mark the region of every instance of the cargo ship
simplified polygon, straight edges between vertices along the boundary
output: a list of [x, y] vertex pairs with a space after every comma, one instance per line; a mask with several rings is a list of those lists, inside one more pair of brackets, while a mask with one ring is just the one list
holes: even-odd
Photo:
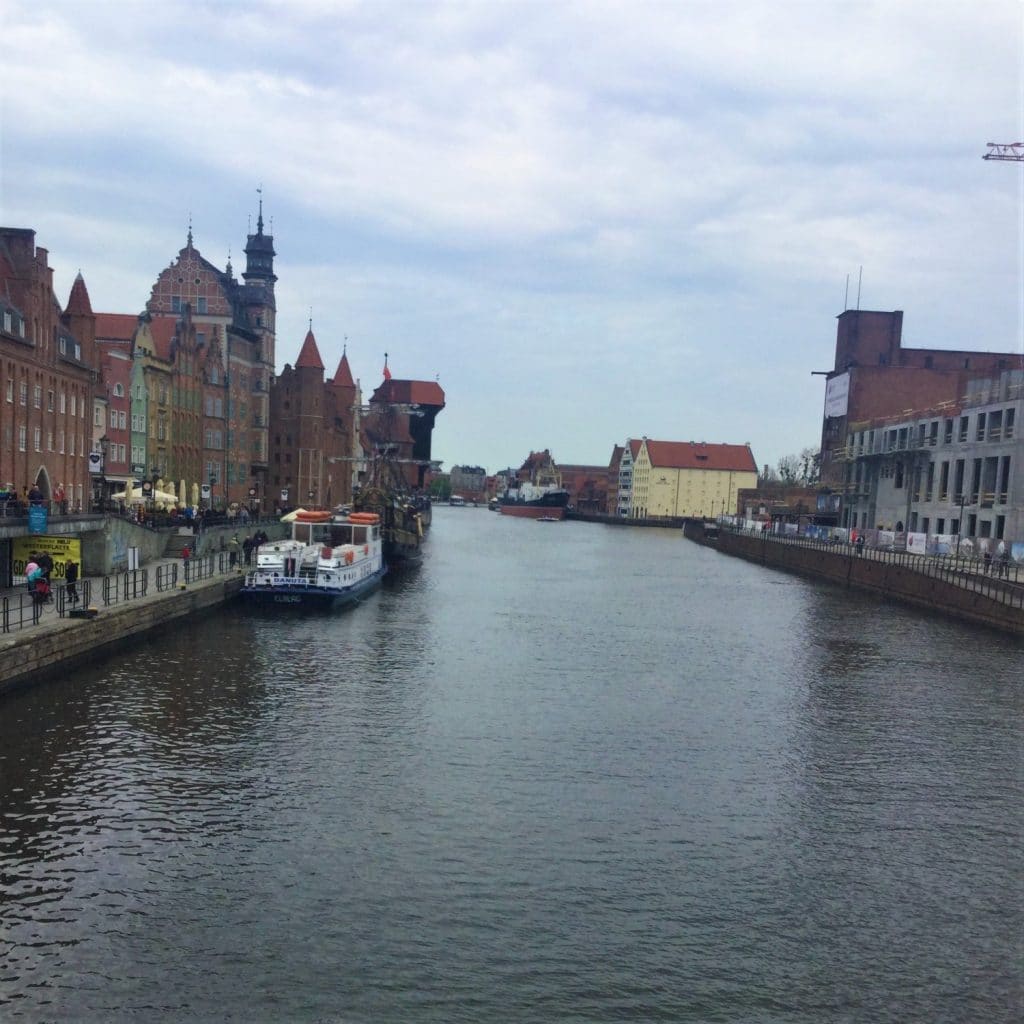
[[504, 515], [533, 518], [562, 519], [569, 504], [569, 492], [563, 487], [561, 476], [548, 450], [542, 452], [532, 452], [520, 469], [509, 482], [504, 494], [498, 500], [498, 511]]

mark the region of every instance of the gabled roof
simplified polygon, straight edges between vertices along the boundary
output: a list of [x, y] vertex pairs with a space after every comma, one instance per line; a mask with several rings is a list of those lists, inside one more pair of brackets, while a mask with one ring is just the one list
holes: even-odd
[[749, 447], [745, 445], [658, 441], [647, 439], [646, 444], [652, 466], [675, 469], [693, 469], [757, 473], [757, 467]]
[[96, 340], [130, 341], [138, 324], [138, 317], [132, 314], [96, 313]]
[[324, 366], [311, 328], [307, 333], [298, 357], [295, 363], [295, 368], [310, 368], [324, 371]]
[[79, 270], [72, 286], [66, 310], [67, 314], [78, 315], [89, 315], [93, 313], [87, 289], [82, 275]]

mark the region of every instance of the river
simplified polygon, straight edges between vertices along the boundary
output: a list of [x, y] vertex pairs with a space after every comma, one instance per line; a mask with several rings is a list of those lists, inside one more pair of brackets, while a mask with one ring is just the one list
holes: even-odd
[[235, 606], [150, 639], [110, 661], [0, 701], [0, 1019], [19, 1021], [780, 1021], [1019, 1021], [1022, 1002], [1022, 642], [714, 553], [669, 531], [510, 519], [481, 509], [439, 507], [423, 563], [347, 614], [313, 618], [257, 616]]

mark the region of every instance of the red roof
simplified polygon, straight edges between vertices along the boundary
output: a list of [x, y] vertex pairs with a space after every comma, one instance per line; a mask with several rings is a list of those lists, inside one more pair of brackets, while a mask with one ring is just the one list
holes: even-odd
[[324, 366], [311, 328], [307, 333], [298, 357], [295, 364], [295, 368], [311, 368], [323, 371]]
[[656, 441], [648, 439], [645, 443], [652, 466], [676, 469], [695, 469], [757, 473], [757, 466], [749, 446], [741, 445]]
[[138, 323], [138, 317], [130, 314], [96, 313], [96, 340], [109, 340], [130, 341]]
[[343, 352], [342, 356], [332, 382], [335, 386], [354, 387], [355, 384], [347, 358], [347, 354]]
[[177, 319], [169, 317], [153, 317], [148, 325], [153, 344], [153, 355], [168, 362], [172, 359], [171, 344], [177, 332]]
[[66, 310], [67, 314], [78, 315], [91, 315], [93, 312], [87, 289], [80, 271], [76, 277], [71, 290]]
[[385, 381], [374, 391], [371, 402], [387, 402], [404, 403], [443, 407], [445, 403], [444, 391], [437, 382], [393, 379]]

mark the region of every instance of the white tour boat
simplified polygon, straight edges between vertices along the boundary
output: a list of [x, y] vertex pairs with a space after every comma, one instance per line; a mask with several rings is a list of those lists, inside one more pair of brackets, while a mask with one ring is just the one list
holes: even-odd
[[247, 573], [241, 593], [247, 601], [256, 604], [333, 608], [354, 604], [378, 587], [386, 571], [379, 515], [374, 513], [313, 511], [299, 510], [292, 517], [292, 538], [265, 542], [257, 548], [255, 569]]

